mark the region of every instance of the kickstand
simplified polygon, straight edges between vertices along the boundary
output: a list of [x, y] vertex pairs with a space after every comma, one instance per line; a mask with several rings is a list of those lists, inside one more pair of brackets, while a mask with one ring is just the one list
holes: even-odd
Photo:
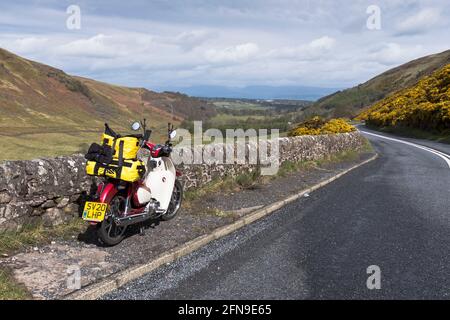
[[140, 227], [140, 231], [139, 235], [141, 236], [145, 236], [145, 230], [144, 226], [142, 226]]

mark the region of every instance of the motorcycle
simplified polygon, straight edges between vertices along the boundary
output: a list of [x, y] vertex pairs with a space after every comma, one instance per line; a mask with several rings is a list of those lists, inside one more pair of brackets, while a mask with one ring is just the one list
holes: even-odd
[[[116, 245], [123, 240], [128, 227], [151, 220], [159, 220], [166, 221], [174, 218], [180, 209], [183, 195], [183, 186], [179, 179], [182, 174], [175, 167], [170, 157], [172, 150], [172, 140], [177, 134], [170, 122], [168, 126], [168, 140], [162, 145], [149, 142], [151, 131], [146, 129], [146, 119], [142, 122], [134, 122], [131, 127], [133, 131], [137, 131], [142, 128], [143, 134], [130, 135], [123, 137], [113, 131], [105, 124], [107, 134], [117, 140], [127, 138], [136, 140], [136, 156], [135, 161], [124, 161], [122, 153], [114, 168], [114, 161], [108, 161], [112, 164], [103, 164], [104, 160], [98, 160], [98, 152], [96, 156], [97, 162], [90, 161], [97, 171], [87, 173], [102, 176], [102, 182], [98, 184], [95, 195], [85, 203], [82, 218], [96, 227], [98, 237], [102, 243], [111, 246]], [[140, 169], [138, 178], [128, 179], [129, 181], [117, 175], [117, 168], [125, 168], [129, 163], [128, 171], [135, 167]], [[145, 227], [141, 226], [141, 234]], [[98, 173], [99, 167], [102, 175]]]

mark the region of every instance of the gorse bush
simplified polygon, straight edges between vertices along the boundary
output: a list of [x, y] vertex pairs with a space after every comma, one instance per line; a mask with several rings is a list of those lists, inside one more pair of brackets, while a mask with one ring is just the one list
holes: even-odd
[[379, 127], [391, 127], [398, 126], [415, 128], [424, 130], [441, 132], [450, 128], [450, 63], [443, 68], [437, 71], [433, 74], [420, 80], [416, 85], [410, 88], [402, 90], [377, 103], [359, 115], [356, 119], [365, 120], [367, 124]]
[[346, 133], [351, 132], [356, 130], [354, 126], [350, 125], [345, 119], [332, 119], [327, 121], [317, 116], [311, 119], [304, 122], [300, 124], [295, 128], [288, 132], [288, 136], [312, 135], [331, 134], [342, 133]]

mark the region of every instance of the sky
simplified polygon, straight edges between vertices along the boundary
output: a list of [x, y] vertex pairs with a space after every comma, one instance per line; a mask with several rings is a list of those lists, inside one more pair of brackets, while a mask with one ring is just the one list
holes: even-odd
[[388, 69], [422, 56], [450, 49], [450, 0], [427, 1], [399, 0], [379, 1], [319, 0], [311, 1], [289, 0], [233, 0], [227, 1], [205, 0], [133, 0], [67, 1], [63, 0], [7, 1], [1, 0], [0, 5], [0, 46], [24, 57], [57, 67], [69, 73], [121, 85], [155, 88], [185, 87], [198, 85], [241, 86], [259, 85], [282, 86], [290, 85], [341, 88], [357, 85]]

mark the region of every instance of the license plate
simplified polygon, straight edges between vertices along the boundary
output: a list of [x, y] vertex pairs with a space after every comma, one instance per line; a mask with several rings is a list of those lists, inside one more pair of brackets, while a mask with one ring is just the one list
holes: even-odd
[[86, 202], [84, 207], [83, 214], [82, 216], [83, 220], [95, 222], [101, 222], [104, 220], [107, 208], [107, 204], [105, 203], [93, 202]]

